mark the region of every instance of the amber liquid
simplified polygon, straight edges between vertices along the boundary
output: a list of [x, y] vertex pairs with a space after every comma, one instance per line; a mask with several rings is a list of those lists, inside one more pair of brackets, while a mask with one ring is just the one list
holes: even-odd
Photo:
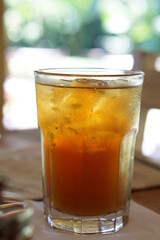
[[[44, 196], [49, 208], [54, 208], [65, 213], [82, 216], [102, 215], [117, 211], [124, 207], [127, 194], [127, 182], [128, 180], [127, 169], [119, 170], [123, 167], [120, 162], [121, 147], [124, 137], [134, 129], [137, 129], [140, 100], [141, 86], [135, 87], [111, 89], [113, 88], [99, 89], [92, 89], [79, 85], [79, 83], [74, 83], [77, 87], [70, 87], [66, 88], [48, 85], [42, 85], [38, 83], [36, 85], [37, 96], [38, 118], [39, 125], [42, 133], [43, 155], [43, 168]], [[123, 166], [128, 167], [128, 162]]]

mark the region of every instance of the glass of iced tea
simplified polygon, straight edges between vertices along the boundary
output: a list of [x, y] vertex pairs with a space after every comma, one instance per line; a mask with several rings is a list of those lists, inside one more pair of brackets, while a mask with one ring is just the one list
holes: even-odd
[[46, 219], [51, 227], [80, 234], [102, 233], [106, 234], [118, 231], [128, 221], [129, 215], [129, 208], [135, 144], [136, 135], [138, 130], [142, 87], [144, 74], [140, 71], [128, 71], [101, 69], [45, 69], [36, 71], [35, 70], [36, 93], [37, 102], [38, 122], [41, 134], [42, 150], [42, 163], [43, 185], [44, 207], [44, 215]]

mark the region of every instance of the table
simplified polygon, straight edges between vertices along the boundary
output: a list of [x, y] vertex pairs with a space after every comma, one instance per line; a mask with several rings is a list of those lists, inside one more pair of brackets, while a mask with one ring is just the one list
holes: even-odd
[[156, 187], [154, 188], [155, 187], [147, 189], [146, 189], [134, 191], [132, 191], [131, 198], [138, 203], [158, 213], [159, 215], [160, 213], [160, 187]]
[[[3, 132], [0, 147], [0, 161], [6, 157], [6, 156], [10, 156], [10, 158], [14, 158], [13, 157], [16, 152], [19, 152], [21, 157], [22, 155], [25, 160], [26, 156], [23, 152], [26, 151], [27, 153], [31, 150], [34, 154], [34, 158], [38, 160], [40, 163], [40, 134], [38, 128], [33, 130], [14, 131], [10, 132]], [[137, 189], [133, 189], [132, 191], [131, 198], [138, 203], [160, 214], [160, 184], [159, 184], [155, 186], [149, 186], [148, 188], [144, 189], [143, 188]], [[39, 180], [41, 174], [40, 169], [38, 173], [39, 175], [37, 181]], [[42, 196], [34, 196], [40, 199], [37, 200], [40, 200]], [[159, 177], [160, 175], [160, 170], [159, 172]], [[150, 168], [152, 168], [151, 165]]]

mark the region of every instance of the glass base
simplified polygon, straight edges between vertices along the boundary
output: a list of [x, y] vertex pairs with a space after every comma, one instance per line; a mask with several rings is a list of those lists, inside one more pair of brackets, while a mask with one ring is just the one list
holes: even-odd
[[[119, 211], [115, 213], [107, 214], [109, 215], [86, 217], [81, 216], [79, 217], [62, 213], [55, 210], [52, 211], [56, 213], [51, 216], [50, 214], [46, 214], [44, 215], [47, 221], [51, 228], [63, 231], [71, 232], [75, 234], [85, 235], [92, 234], [97, 234], [99, 233], [104, 234], [108, 234], [116, 232], [122, 228], [128, 221], [128, 214], [123, 210]], [[60, 213], [61, 217], [56, 215], [59, 215]]]

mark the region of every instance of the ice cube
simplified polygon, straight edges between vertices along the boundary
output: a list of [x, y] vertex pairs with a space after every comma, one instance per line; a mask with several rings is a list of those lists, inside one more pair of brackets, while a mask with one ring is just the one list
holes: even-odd
[[126, 79], [127, 80], [122, 79], [118, 79], [116, 80], [111, 80], [108, 85], [109, 88], [120, 88], [127, 87], [129, 85], [129, 81]]
[[86, 78], [88, 79], [83, 78], [83, 80], [81, 77], [80, 79], [76, 79], [73, 83], [73, 86], [81, 87], [92, 88], [104, 88], [107, 83], [108, 85], [110, 81], [105, 81], [96, 79]]
[[60, 79], [58, 83], [59, 86], [70, 86], [72, 82], [72, 80], [67, 80], [69, 79], [65, 80], [67, 79]]

